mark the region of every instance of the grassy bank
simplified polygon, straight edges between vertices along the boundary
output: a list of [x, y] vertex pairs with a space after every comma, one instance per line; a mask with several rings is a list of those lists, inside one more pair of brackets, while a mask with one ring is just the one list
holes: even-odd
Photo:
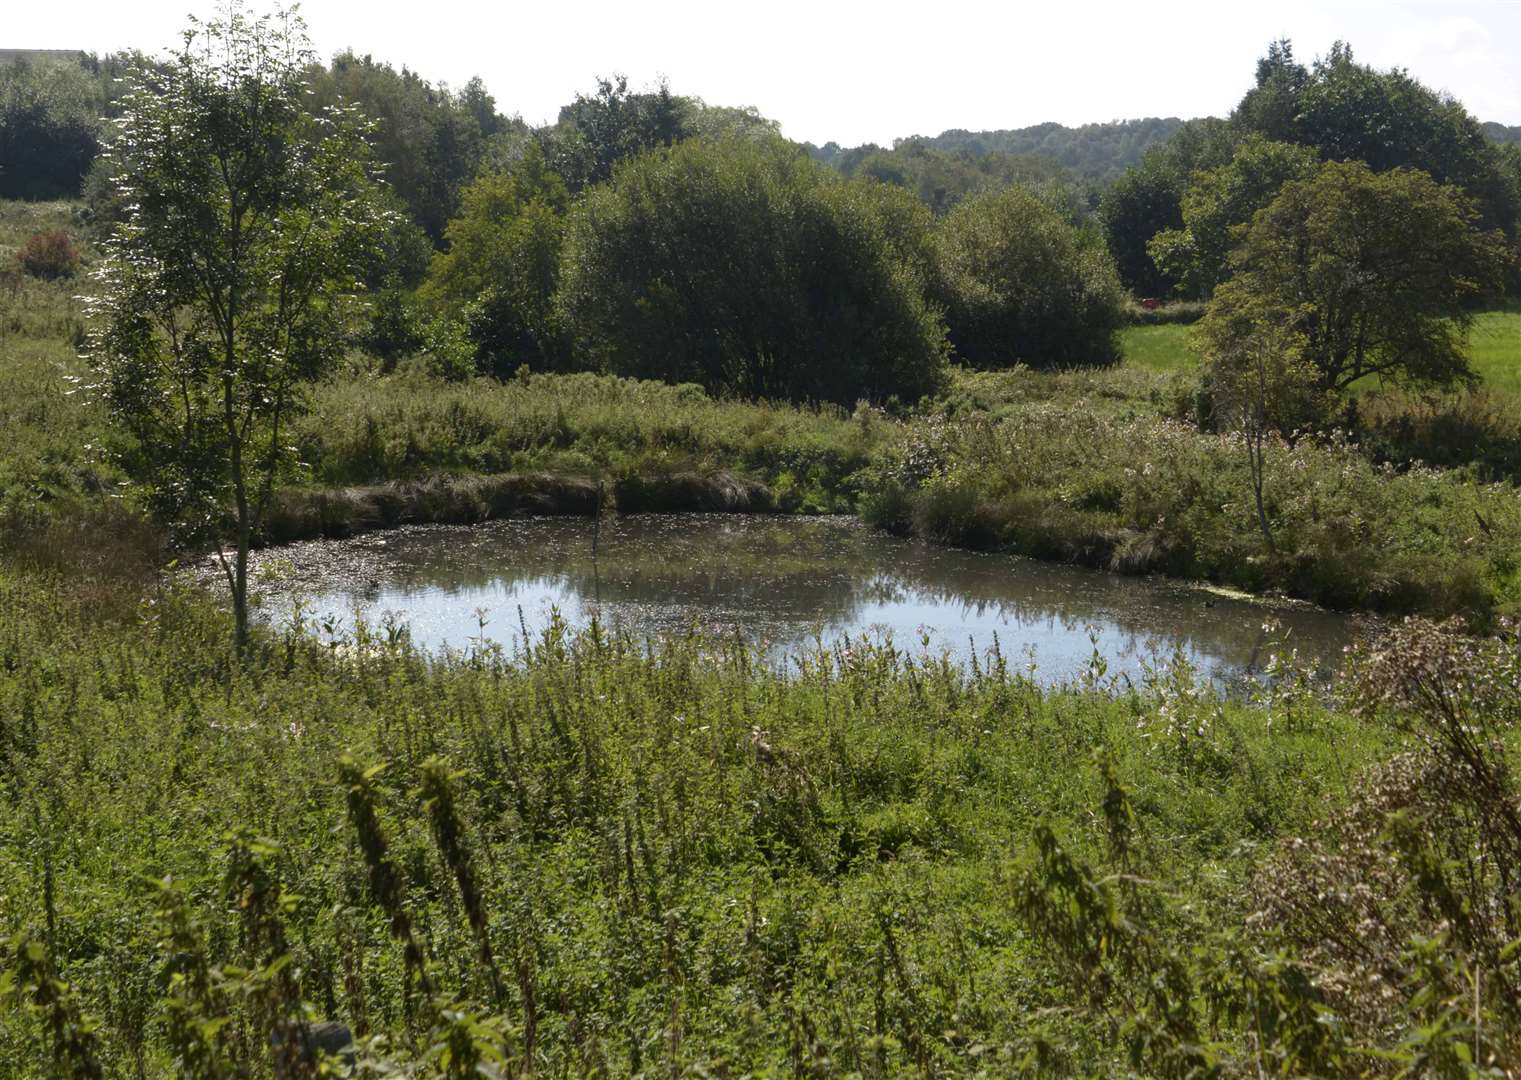
[[[1426, 1016], [1452, 1007], [1437, 978], [1463, 979], [1460, 947], [1423, 974], [1412, 968], [1370, 1016], [1361, 990], [1320, 979], [1345, 961], [1294, 914], [1327, 887], [1356, 889], [1359, 871], [1333, 887], [1293, 861], [1301, 849], [1339, 858], [1338, 807], [1363, 824], [1390, 810], [1355, 801], [1367, 770], [1402, 745], [1401, 728], [1331, 710], [1286, 683], [1270, 701], [1228, 704], [1201, 695], [1186, 672], [1165, 665], [1125, 693], [1091, 683], [1045, 694], [992, 656], [973, 672], [868, 646], [812, 657], [788, 677], [767, 670], [736, 643], [672, 639], [653, 645], [552, 631], [516, 660], [483, 650], [428, 664], [396, 640], [267, 639], [243, 669], [225, 663], [225, 616], [191, 596], [77, 589], [3, 573], [0, 591], [0, 933], [18, 935], [3, 965], [23, 991], [42, 977], [53, 990], [0, 1013], [0, 1072], [33, 1077], [91, 1058], [112, 1075], [161, 1076], [199, 1054], [267, 1076], [269, 1029], [301, 1014], [350, 1024], [370, 1061], [456, 1063], [494, 1054], [516, 1074], [1087, 1075], [1125, 1071], [1181, 1076], [1184, 1062], [1244, 1075], [1286, 1060], [1298, 1075], [1391, 1073], [1431, 1049], [1473, 1044], [1473, 1032], [1425, 1031]], [[1407, 879], [1388, 870], [1367, 921], [1395, 936], [1348, 970], [1357, 979], [1430, 929]], [[1514, 1063], [1518, 1047], [1505, 969], [1485, 971], [1481, 1052]], [[1472, 987], [1460, 983], [1458, 1016], [1472, 1007]]]
[[871, 467], [863, 509], [868, 521], [951, 543], [1012, 550], [1130, 572], [1160, 571], [1255, 591], [1278, 590], [1333, 607], [1468, 614], [1481, 622], [1521, 606], [1521, 497], [1512, 485], [1477, 485], [1459, 474], [1423, 468], [1400, 471], [1371, 463], [1357, 448], [1335, 440], [1273, 441], [1266, 451], [1264, 507], [1272, 530], [1271, 546], [1257, 524], [1248, 459], [1238, 437], [1206, 434], [1164, 416], [1171, 393], [1160, 390], [1148, 399], [1123, 393], [1134, 375], [1071, 375], [1065, 394], [1051, 395], [1051, 382], [1026, 372], [973, 379], [938, 412], [907, 423]]
[[[897, 414], [712, 399], [698, 388], [585, 374], [443, 382], [411, 363], [386, 376], [360, 357], [314, 389], [293, 437], [302, 466], [287, 476], [264, 540], [335, 536], [407, 522], [467, 522], [523, 512], [591, 513], [598, 505], [626, 510], [759, 509], [804, 512], [863, 510], [880, 524], [949, 542], [1012, 550], [1131, 572], [1159, 571], [1256, 590], [1276, 590], [1340, 607], [1470, 614], [1481, 623], [1518, 607], [1516, 482], [1521, 479], [1521, 411], [1513, 392], [1521, 312], [1481, 314], [1471, 344], [1485, 384], [1475, 392], [1429, 398], [1383, 392], [1364, 394], [1358, 405], [1360, 447], [1307, 443], [1272, 448], [1266, 495], [1275, 551], [1256, 529], [1244, 455], [1228, 441], [1178, 423], [1195, 409], [1195, 362], [1186, 350], [1186, 324], [1136, 325], [1124, 331], [1125, 363], [1111, 370], [956, 374], [943, 397]], [[35, 230], [68, 227], [81, 236], [81, 276], [51, 282], [12, 274], [0, 288], [0, 546], [40, 563], [78, 564], [85, 535], [112, 535], [144, 563], [171, 557], [143, 518], [138, 489], [121, 470], [126, 446], [90, 390], [89, 370], [77, 353], [85, 331], [79, 294], [95, 257], [68, 203], [0, 207], [0, 263]]]
[[550, 473], [619, 482], [629, 478], [711, 474], [727, 471], [765, 484], [788, 510], [848, 510], [852, 494], [851, 479], [866, 463], [888, 426], [879, 413], [863, 408], [853, 416], [834, 408], [807, 409], [781, 404], [713, 400], [698, 387], [594, 375], [525, 375], [503, 382], [487, 379], [448, 384], [416, 371], [389, 378], [362, 377], [334, 380], [319, 387], [296, 436], [312, 484], [327, 486], [447, 474]]

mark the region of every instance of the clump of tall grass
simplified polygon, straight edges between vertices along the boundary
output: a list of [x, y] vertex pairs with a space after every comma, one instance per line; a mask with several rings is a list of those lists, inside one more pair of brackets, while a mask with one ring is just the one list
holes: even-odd
[[1511, 392], [1481, 389], [1424, 397], [1392, 391], [1366, 394], [1356, 402], [1357, 435], [1364, 452], [1375, 460], [1402, 466], [1415, 463], [1441, 468], [1468, 468], [1479, 481], [1504, 481], [1521, 484], [1521, 399]]
[[1335, 436], [1271, 441], [1266, 454], [1266, 508], [1275, 542], [1269, 549], [1253, 516], [1247, 456], [1234, 435], [1201, 433], [1188, 424], [1142, 414], [1105, 413], [1078, 403], [1050, 402], [999, 413], [946, 410], [908, 423], [863, 478], [866, 518], [886, 527], [961, 544], [1006, 549], [1131, 572], [1161, 571], [1261, 592], [1274, 590], [1339, 608], [1470, 615], [1481, 621], [1521, 606], [1521, 497], [1511, 485], [1481, 485], [1429, 468], [1396, 469], [1371, 463], [1354, 446]]
[[[1202, 689], [1181, 660], [1158, 658], [1132, 686], [1092, 670], [1070, 685], [1044, 691], [996, 649], [967, 667], [886, 641], [858, 641], [801, 655], [781, 671], [740, 640], [691, 634], [647, 640], [554, 622], [515, 654], [484, 647], [430, 660], [396, 637], [356, 629], [350, 642], [268, 631], [239, 666], [224, 659], [221, 614], [196, 595], [165, 587], [107, 620], [61, 579], [0, 572], [0, 829], [12, 842], [0, 859], [0, 933], [45, 938], [54, 1005], [0, 1012], [0, 1072], [44, 1075], [56, 1058], [50, 1008], [69, 1031], [90, 1032], [102, 1073], [173, 1060], [187, 1076], [272, 1070], [292, 1043], [273, 1035], [335, 1022], [356, 1033], [359, 1076], [404, 1068], [461, 1076], [483, 1065], [521, 1072], [778, 1071], [800, 1061], [841, 1072], [1177, 1072], [1190, 1068], [1334, 1075], [1371, 1060], [1416, 1061], [1474, 1042], [1470, 953], [1483, 944], [1480, 1059], [1502, 1067], [1515, 1046], [1505, 993], [1504, 861], [1490, 856], [1513, 800], [1514, 638], [1476, 644], [1411, 631], [1368, 659], [1353, 687], [1366, 719], [1287, 682], [1266, 708]], [[1412, 953], [1401, 1004], [1372, 1021], [1322, 979], [1335, 941], [1290, 917], [1309, 893], [1266, 890], [1263, 875], [1311, 841], [1338, 858], [1350, 850], [1317, 820], [1366, 813], [1361, 778], [1411, 741], [1466, 789], [1447, 854], [1470, 855], [1497, 884], [1453, 908], [1475, 925], [1444, 930], [1459, 948]], [[1410, 862], [1389, 913], [1438, 903], [1437, 862]], [[1369, 879], [1346, 857], [1337, 884], [1351, 890]]]
[[832, 504], [868, 458], [884, 427], [865, 411], [855, 419], [838, 409], [715, 400], [696, 387], [588, 374], [527, 374], [501, 382], [484, 378], [456, 384], [408, 370], [392, 377], [342, 379], [320, 386], [296, 436], [315, 482], [332, 485], [412, 478], [431, 474], [545, 472], [612, 479], [628, 476], [729, 471], [796, 493], [795, 503]]

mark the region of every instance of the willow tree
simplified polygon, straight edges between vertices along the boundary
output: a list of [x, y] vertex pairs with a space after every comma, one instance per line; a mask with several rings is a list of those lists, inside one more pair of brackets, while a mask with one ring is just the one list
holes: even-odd
[[360, 260], [381, 225], [362, 128], [354, 113], [333, 108], [315, 116], [306, 104], [305, 70], [312, 57], [301, 21], [288, 11], [253, 18], [234, 3], [217, 22], [192, 21], [171, 61], [135, 77], [111, 147], [114, 181], [129, 212], [109, 243], [96, 309], [93, 357], [111, 413], [137, 439], [139, 469], [156, 510], [182, 542], [214, 544], [231, 593], [237, 650], [243, 651], [248, 637], [247, 555], [264, 522], [277, 479], [291, 463], [290, 422], [303, 406], [302, 388], [339, 354]]

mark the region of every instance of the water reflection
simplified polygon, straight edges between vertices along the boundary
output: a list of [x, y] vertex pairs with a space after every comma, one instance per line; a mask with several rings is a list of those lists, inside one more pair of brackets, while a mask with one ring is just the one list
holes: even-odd
[[1333, 663], [1356, 632], [1349, 619], [1299, 608], [1273, 611], [1173, 585], [1018, 559], [966, 552], [885, 536], [846, 518], [789, 518], [731, 515], [650, 515], [603, 522], [594, 555], [592, 523], [576, 519], [523, 519], [470, 527], [424, 526], [345, 541], [304, 543], [260, 554], [256, 568], [265, 578], [266, 609], [277, 619], [302, 595], [313, 613], [335, 619], [363, 610], [371, 620], [395, 611], [422, 647], [463, 647], [480, 632], [476, 609], [489, 611], [486, 635], [507, 644], [544, 626], [552, 606], [573, 624], [585, 624], [594, 615], [636, 634], [683, 631], [695, 621], [770, 643], [778, 656], [812, 643], [872, 632], [891, 635], [898, 646], [964, 655], [998, 645], [1012, 659], [1031, 652], [1044, 681], [1071, 679], [1089, 665], [1095, 636], [1111, 671], [1137, 676], [1144, 658], [1178, 648], [1213, 678], [1228, 678], [1260, 666], [1270, 639], [1264, 621], [1276, 620], [1301, 655]]

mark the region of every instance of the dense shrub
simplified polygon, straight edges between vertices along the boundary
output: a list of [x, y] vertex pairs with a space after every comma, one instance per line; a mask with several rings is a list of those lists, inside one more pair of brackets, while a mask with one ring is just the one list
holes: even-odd
[[28, 239], [17, 254], [17, 263], [27, 273], [40, 279], [51, 280], [73, 276], [78, 270], [80, 263], [80, 254], [71, 236], [63, 230], [53, 229], [35, 233]]
[[104, 103], [103, 84], [77, 63], [48, 61], [37, 63], [24, 61], [0, 65], [0, 164], [0, 198], [49, 199], [78, 196], [83, 176], [99, 150], [99, 119]]
[[1164, 276], [1179, 282], [1178, 291], [1186, 296], [1207, 298], [1229, 274], [1229, 255], [1243, 225], [1250, 222], [1255, 212], [1270, 203], [1286, 181], [1304, 178], [1315, 170], [1315, 152], [1305, 147], [1265, 140], [1253, 135], [1237, 146], [1229, 163], [1193, 174], [1180, 202], [1184, 228], [1163, 230], [1154, 236], [1147, 247]]
[[465, 324], [479, 367], [505, 375], [524, 362], [539, 368], [556, 365], [561, 358], [558, 327], [553, 316], [552, 300], [559, 278], [564, 212], [568, 196], [564, 185], [537, 153], [531, 153], [509, 170], [482, 175], [464, 193], [461, 212], [447, 227], [449, 251], [435, 258], [421, 296], [425, 302]]
[[425, 344], [425, 327], [412, 299], [406, 291], [394, 285], [377, 292], [371, 301], [367, 323], [360, 336], [359, 344], [363, 349], [382, 361], [389, 369], [399, 358], [419, 352]]
[[1126, 322], [1125, 299], [1111, 260], [1098, 233], [1077, 229], [1032, 192], [1017, 187], [962, 203], [944, 219], [937, 233], [940, 299], [945, 306], [950, 338], [959, 359], [981, 368], [1009, 367], [1018, 362], [1037, 367], [1056, 367], [1113, 362], [1117, 357], [1116, 331]]
[[637, 158], [620, 167], [610, 185], [592, 190], [571, 215], [558, 305], [580, 364], [616, 373], [700, 384], [712, 391], [757, 397], [825, 400], [848, 404], [858, 399], [916, 398], [937, 386], [945, 354], [944, 329], [923, 295], [921, 274], [899, 252], [885, 203], [875, 186], [841, 180], [786, 147], [691, 141]]
[[1374, 460], [1404, 466], [1417, 462], [1442, 468], [1472, 466], [1480, 479], [1521, 482], [1521, 414], [1513, 394], [1483, 389], [1447, 394], [1414, 395], [1393, 391], [1367, 395], [1357, 400], [1351, 416], [1363, 452]]

